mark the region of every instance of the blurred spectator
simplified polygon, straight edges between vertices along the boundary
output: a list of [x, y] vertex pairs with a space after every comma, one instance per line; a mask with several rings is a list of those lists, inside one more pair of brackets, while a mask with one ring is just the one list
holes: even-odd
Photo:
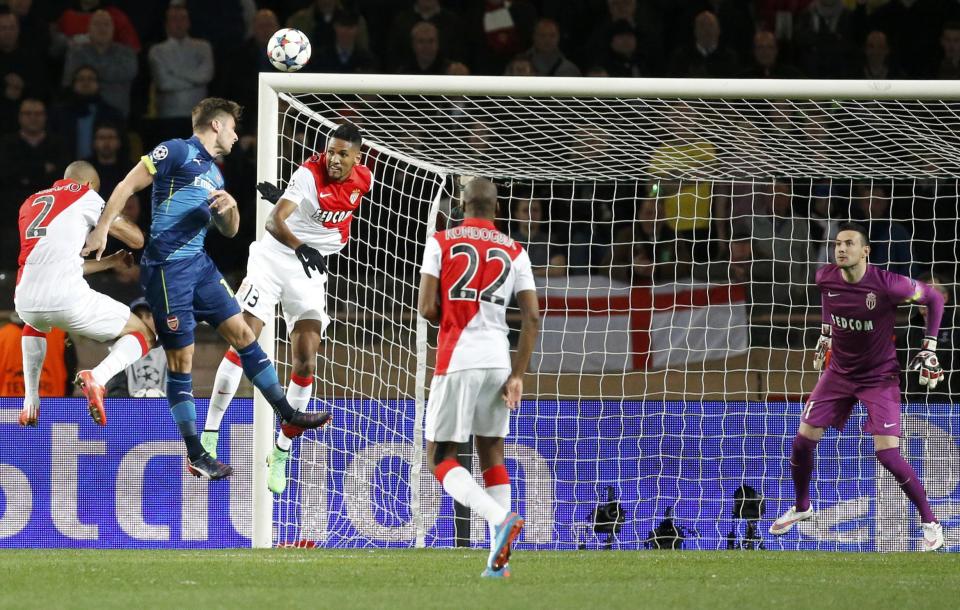
[[773, 185], [773, 198], [762, 200], [768, 202], [765, 210], [761, 210], [753, 219], [751, 238], [752, 263], [750, 267], [751, 299], [754, 304], [798, 305], [808, 303], [807, 293], [811, 283], [810, 229], [807, 221], [794, 215], [791, 187], [788, 183], [778, 182]]
[[812, 261], [818, 265], [828, 263], [833, 259], [833, 252], [834, 244], [841, 220], [833, 212], [831, 187], [826, 184], [814, 184], [811, 193], [811, 238], [816, 244]]
[[687, 0], [684, 23], [689, 25], [697, 14], [703, 11], [708, 11], [717, 16], [721, 33], [720, 46], [730, 49], [737, 58], [747, 58], [752, 50], [753, 36], [756, 30], [756, 21], [754, 17], [753, 0]]
[[609, 265], [612, 278], [635, 285], [658, 284], [674, 282], [679, 277], [688, 276], [689, 266], [682, 272], [678, 267], [675, 235], [666, 225], [659, 210], [661, 206], [653, 199], [644, 199], [638, 204], [636, 221], [615, 231], [611, 248], [604, 264]]
[[537, 18], [537, 10], [529, 0], [486, 0], [482, 2], [472, 2], [470, 11], [466, 12], [465, 23], [468, 30], [468, 35], [472, 37], [473, 63], [482, 73], [493, 74], [500, 74], [507, 62], [518, 54], [530, 48], [532, 41], [531, 35]]
[[776, 38], [771, 31], [758, 31], [753, 37], [753, 65], [745, 72], [741, 76], [745, 78], [801, 78], [802, 74], [799, 69], [791, 65], [779, 62], [779, 47]]
[[[960, 391], [960, 372], [956, 368], [958, 363], [957, 352], [960, 347], [957, 324], [957, 309], [948, 283], [940, 276], [928, 272], [918, 279], [934, 288], [944, 297], [945, 307], [940, 329], [937, 339], [937, 358], [945, 373], [945, 378], [932, 390], [919, 384], [919, 377], [916, 372], [908, 371], [905, 375], [905, 391], [909, 402], [921, 404], [938, 403], [950, 404], [954, 402], [954, 398]], [[905, 328], [898, 328], [898, 357], [901, 365], [905, 367], [926, 335], [926, 325], [927, 307], [918, 306], [910, 310], [911, 315]]]
[[853, 206], [854, 216], [863, 221], [868, 228], [871, 248], [868, 262], [886, 270], [908, 276], [912, 275], [911, 265], [913, 260], [910, 247], [910, 234], [904, 226], [890, 217], [891, 200], [889, 190], [884, 186], [874, 184], [872, 185], [859, 185], [854, 189]]
[[623, 19], [614, 23], [609, 30], [610, 37], [606, 51], [606, 60], [603, 65], [608, 76], [617, 77], [640, 77], [644, 72], [642, 65], [643, 61], [638, 51], [637, 36], [636, 32], [631, 24]]
[[956, 16], [957, 3], [938, 0], [890, 0], [871, 10], [869, 17], [869, 29], [882, 31], [887, 35], [889, 44], [895, 51], [899, 63], [910, 78], [928, 78], [932, 76], [940, 53], [939, 43], [943, 24]]
[[533, 34], [533, 46], [524, 54], [530, 61], [536, 75], [541, 76], [580, 76], [580, 71], [575, 64], [565, 57], [559, 47], [559, 29], [555, 21], [551, 19], [543, 18], [536, 23]]
[[7, 6], [9, 10], [18, 20], [21, 39], [28, 41], [31, 49], [50, 49], [50, 26], [41, 13], [43, 7], [31, 0], [7, 0]]
[[461, 61], [467, 59], [466, 46], [466, 31], [460, 17], [455, 13], [441, 6], [440, 0], [414, 0], [413, 6], [408, 9], [400, 11], [393, 19], [389, 44], [389, 56], [395, 61], [401, 61], [412, 54], [411, 41], [407, 34], [416, 23], [423, 21], [432, 23], [436, 26], [439, 36], [439, 52], [442, 56]]
[[[41, 189], [49, 187], [59, 177], [65, 161], [60, 141], [48, 133], [46, 105], [40, 99], [26, 98], [20, 104], [18, 116], [19, 132], [5, 135], [0, 142], [0, 178], [3, 205], [18, 207], [26, 197]], [[18, 242], [15, 223], [2, 223], [4, 231], [12, 225], [14, 238], [0, 240], [0, 245], [7, 253], [10, 247], [16, 252]]]
[[93, 155], [85, 159], [92, 164], [97, 171], [100, 178], [100, 194], [106, 201], [119, 182], [123, 179], [132, 167], [132, 163], [121, 154], [124, 148], [120, 123], [99, 123], [94, 128], [92, 149]]
[[[270, 72], [275, 70], [267, 57], [266, 48], [272, 34], [281, 28], [277, 16], [271, 9], [261, 9], [255, 13], [252, 23], [252, 34], [236, 52], [236, 58], [220, 65], [216, 71], [217, 95], [235, 101], [244, 108], [244, 115], [248, 117], [257, 117], [259, 72]], [[256, 120], [242, 121], [238, 128], [241, 133], [251, 133], [256, 131]], [[311, 69], [309, 63], [306, 69]]]
[[[47, 345], [39, 382], [39, 393], [41, 397], [56, 397], [71, 396], [73, 389], [73, 379], [76, 372], [76, 350], [63, 331], [57, 328], [52, 328], [46, 335]], [[24, 324], [15, 312], [10, 312], [10, 322], [0, 328], [0, 396], [9, 397], [24, 397], [24, 387], [21, 336]]]
[[0, 13], [0, 76], [8, 83], [7, 76], [11, 74], [17, 75], [30, 95], [41, 95], [47, 91], [45, 55], [37, 52], [37, 47], [32, 44], [28, 45], [22, 44], [20, 26], [17, 17], [11, 13]]
[[212, 48], [207, 41], [190, 37], [190, 14], [184, 6], [171, 5], [166, 12], [166, 40], [151, 47], [149, 51], [149, 60], [156, 92], [157, 117], [164, 119], [189, 119], [193, 108], [199, 101], [207, 96], [207, 86], [214, 74], [214, 64]]
[[61, 85], [68, 88], [78, 68], [82, 66], [91, 66], [99, 77], [100, 95], [105, 102], [120, 111], [124, 117], [129, 116], [130, 106], [131, 85], [138, 71], [138, 65], [135, 52], [129, 47], [113, 41], [114, 24], [110, 13], [104, 10], [98, 10], [89, 19], [89, 41], [73, 45], [67, 51]]
[[186, 0], [185, 4], [190, 20], [190, 33], [193, 38], [203, 40], [210, 44], [214, 52], [215, 62], [231, 58], [247, 36], [257, 7], [253, 0]]
[[555, 241], [556, 236], [550, 234], [550, 223], [546, 220], [543, 203], [540, 199], [520, 197], [514, 200], [514, 204], [511, 216], [510, 236], [515, 240], [523, 245], [528, 254], [535, 276], [562, 276], [566, 274], [567, 261], [565, 255], [556, 251], [556, 246], [550, 242], [552, 237]]
[[110, 40], [127, 47], [138, 54], [141, 49], [141, 43], [138, 35], [126, 13], [115, 6], [105, 6], [101, 8], [101, 0], [75, 0], [73, 8], [66, 9], [61, 15], [56, 24], [58, 32], [67, 38], [71, 44], [75, 44], [89, 42], [90, 27], [93, 17], [97, 12], [104, 11], [109, 14], [113, 27], [110, 32]]
[[720, 44], [720, 24], [715, 14], [709, 11], [702, 11], [694, 18], [694, 42], [677, 49], [672, 60], [671, 76], [694, 77], [700, 78], [707, 77], [716, 78], [734, 76], [738, 70], [738, 61], [735, 53], [730, 49]]
[[335, 35], [333, 45], [319, 50], [318, 56], [310, 61], [309, 67], [311, 71], [341, 73], [371, 73], [377, 71], [379, 63], [374, 55], [368, 50], [358, 47], [357, 40], [359, 29], [359, 18], [355, 13], [344, 11], [338, 11], [335, 15], [333, 21]]
[[[307, 34], [314, 48], [320, 48], [334, 45], [335, 40], [335, 33], [333, 27], [333, 19], [336, 12], [345, 8], [340, 0], [315, 0], [311, 5], [296, 12], [287, 20], [286, 26], [298, 29]], [[357, 47], [365, 50], [369, 50], [369, 40], [366, 22], [362, 16], [358, 18]]]
[[436, 26], [429, 22], [419, 22], [410, 30], [410, 37], [413, 54], [406, 65], [399, 72], [405, 74], [444, 74], [449, 63], [447, 59], [439, 55], [439, 40]]
[[942, 57], [935, 76], [937, 79], [948, 80], [955, 80], [960, 79], [960, 22], [951, 22], [944, 25], [940, 40], [942, 51]]
[[906, 76], [898, 66], [891, 64], [890, 59], [890, 49], [887, 42], [886, 34], [878, 30], [874, 30], [867, 35], [863, 49], [863, 58], [858, 76], [868, 79], [884, 80], [889, 79], [901, 79]]
[[525, 56], [517, 56], [510, 61], [505, 68], [504, 75], [509, 76], [536, 76], [531, 61]]
[[[447, 65], [445, 73], [447, 75], [462, 76], [466, 76], [470, 75], [470, 70], [468, 66], [461, 62], [452, 62]], [[457, 100], [456, 105], [462, 105], [465, 101], [462, 102]]]
[[[113, 398], [126, 397], [142, 397], [146, 396], [157, 397], [165, 396], [167, 368], [167, 362], [164, 350], [161, 346], [157, 345], [138, 360], [124, 370], [118, 373], [106, 383], [106, 395]], [[153, 318], [150, 308], [145, 298], [139, 298], [130, 303], [130, 310], [141, 319], [151, 330], [155, 329]]]
[[[606, 0], [606, 14], [601, 15], [598, 20], [594, 14], [594, 24], [586, 41], [577, 57], [582, 67], [595, 66], [606, 57], [613, 34], [614, 24], [624, 22], [630, 26], [634, 32], [636, 45], [636, 55], [644, 60], [639, 64], [651, 70], [664, 64], [664, 30], [661, 3], [644, 1], [638, 6], [637, 0]], [[578, 22], [574, 27], [582, 28], [582, 22]]]
[[18, 109], [24, 96], [25, 89], [25, 85], [21, 76], [13, 71], [4, 75], [3, 80], [0, 84], [3, 88], [0, 97], [0, 134], [6, 134], [14, 132], [18, 127]]
[[123, 117], [120, 111], [104, 102], [100, 95], [97, 71], [89, 66], [82, 66], [74, 73], [72, 90], [64, 100], [51, 109], [50, 126], [58, 135], [64, 148], [65, 153], [75, 159], [82, 159], [90, 156], [93, 150], [94, 130], [96, 125], [103, 122], [111, 122], [122, 125]]
[[858, 3], [855, 10], [850, 10], [845, 7], [842, 0], [814, 0], [807, 9], [798, 16], [793, 31], [794, 48], [802, 68], [810, 77], [829, 78], [841, 78], [848, 77], [855, 72], [857, 48], [864, 34], [866, 25], [866, 9], [864, 3]]

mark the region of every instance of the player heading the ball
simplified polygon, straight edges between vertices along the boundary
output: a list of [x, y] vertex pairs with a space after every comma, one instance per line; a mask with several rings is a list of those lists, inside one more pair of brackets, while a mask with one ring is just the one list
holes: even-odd
[[[327, 257], [340, 252], [348, 242], [354, 214], [374, 182], [370, 170], [360, 163], [362, 139], [360, 130], [351, 123], [343, 123], [330, 134], [325, 152], [314, 154], [294, 172], [284, 192], [268, 182], [257, 185], [266, 200], [276, 204], [267, 219], [263, 237], [250, 245], [247, 274], [236, 295], [245, 321], [257, 337], [272, 318], [277, 304], [281, 304], [292, 347], [293, 365], [286, 397], [295, 410], [305, 411], [310, 401], [318, 351], [330, 319], [326, 312]], [[239, 385], [242, 368], [238, 353], [232, 348], [227, 351], [218, 369], [201, 440], [207, 451], [215, 457], [220, 423]], [[286, 489], [286, 465], [293, 438], [301, 435], [304, 429], [290, 424], [283, 424], [269, 459], [268, 487], [276, 495]]]
[[[498, 231], [493, 222], [497, 208], [497, 189], [491, 181], [478, 177], [465, 186], [462, 195], [464, 218], [463, 225], [436, 234], [427, 240], [422, 267], [418, 310], [430, 322], [440, 322], [435, 372], [431, 384], [425, 424], [428, 466], [445, 491], [457, 501], [484, 516], [490, 527], [491, 550], [482, 577], [497, 578], [508, 577], [511, 548], [525, 521], [510, 508], [510, 480], [504, 464], [504, 439], [509, 430], [509, 412], [519, 407], [525, 374], [534, 348], [539, 326], [538, 300], [530, 260], [525, 250], [517, 242]], [[467, 441], [473, 434], [486, 489], [479, 488], [471, 473], [457, 462], [458, 444]], [[515, 294], [522, 316], [522, 327], [512, 365], [505, 317], [507, 305]]]
[[140, 161], [116, 187], [95, 230], [88, 237], [86, 251], [102, 252], [107, 228], [130, 195], [152, 185], [152, 219], [149, 242], [141, 259], [141, 284], [152, 311], [159, 338], [168, 360], [167, 396], [172, 417], [177, 424], [187, 448], [190, 472], [201, 478], [218, 479], [231, 475], [232, 468], [215, 460], [204, 450], [197, 432], [191, 373], [194, 348], [194, 330], [198, 321], [208, 321], [238, 353], [245, 374], [261, 392], [284, 422], [303, 428], [317, 428], [330, 421], [330, 413], [305, 413], [294, 410], [286, 400], [273, 364], [256, 341], [256, 337], [244, 321], [232, 291], [203, 248], [207, 229], [211, 225], [228, 238], [237, 235], [240, 217], [235, 199], [224, 189], [224, 179], [214, 160], [230, 153], [238, 138], [235, 130], [242, 111], [237, 103], [219, 98], [204, 98], [192, 110], [193, 137], [162, 142]]
[[796, 496], [795, 503], [770, 528], [771, 535], [787, 534], [797, 523], [814, 517], [809, 490], [816, 446], [829, 425], [841, 431], [858, 400], [865, 406], [868, 415], [863, 431], [872, 434], [878, 462], [892, 474], [920, 514], [923, 536], [921, 551], [935, 551], [945, 544], [942, 528], [931, 509], [923, 486], [910, 464], [900, 454], [901, 417], [899, 372], [893, 336], [897, 306], [906, 303], [918, 303], [928, 306], [926, 337], [907, 368], [919, 372], [921, 384], [933, 389], [944, 376], [936, 355], [938, 333], [944, 310], [944, 300], [938, 291], [922, 283], [868, 264], [870, 245], [866, 229], [859, 224], [845, 223], [840, 226], [835, 242], [836, 263], [823, 266], [815, 274], [822, 301], [822, 333], [816, 349], [813, 368], [823, 371], [803, 410], [800, 426], [792, 444], [790, 463]]

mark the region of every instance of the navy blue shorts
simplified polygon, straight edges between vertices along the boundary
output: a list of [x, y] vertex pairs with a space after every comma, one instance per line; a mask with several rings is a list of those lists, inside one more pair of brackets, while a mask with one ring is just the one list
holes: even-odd
[[191, 258], [166, 262], [160, 265], [150, 264], [141, 265], [141, 285], [153, 314], [159, 341], [165, 349], [177, 349], [194, 344], [194, 330], [198, 322], [206, 322], [215, 328], [231, 317], [242, 312], [229, 286], [206, 252]]

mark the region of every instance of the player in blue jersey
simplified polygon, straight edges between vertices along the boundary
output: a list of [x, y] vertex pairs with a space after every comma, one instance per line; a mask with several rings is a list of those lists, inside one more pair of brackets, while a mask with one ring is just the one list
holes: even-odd
[[97, 225], [88, 238], [84, 253], [96, 252], [98, 260], [103, 251], [108, 229], [130, 195], [152, 185], [152, 220], [150, 238], [141, 259], [141, 283], [153, 314], [159, 339], [166, 353], [168, 364], [167, 396], [172, 414], [187, 447], [190, 472], [199, 477], [217, 480], [231, 475], [232, 468], [214, 459], [204, 450], [197, 432], [191, 373], [194, 348], [194, 330], [198, 321], [205, 321], [215, 328], [239, 354], [245, 376], [258, 388], [284, 422], [305, 429], [319, 428], [332, 420], [329, 412], [300, 412], [293, 409], [285, 397], [274, 366], [243, 319], [233, 292], [202, 247], [209, 226], [232, 238], [239, 229], [239, 215], [235, 199], [224, 190], [224, 179], [214, 159], [229, 154], [238, 137], [235, 130], [242, 110], [234, 101], [208, 97], [197, 104], [192, 113], [193, 137], [165, 141], [146, 154], [114, 190]]

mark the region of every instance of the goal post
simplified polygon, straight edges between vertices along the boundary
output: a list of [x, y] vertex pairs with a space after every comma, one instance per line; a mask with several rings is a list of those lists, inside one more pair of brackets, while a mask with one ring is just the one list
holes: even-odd
[[[417, 272], [426, 238], [447, 225], [461, 176], [488, 176], [499, 185], [501, 226], [526, 246], [537, 269], [543, 327], [525, 387], [528, 399], [513, 420], [507, 453], [515, 503], [528, 520], [520, 548], [641, 548], [662, 544], [658, 527], [675, 519], [680, 542], [694, 548], [757, 548], [757, 525], [788, 506], [793, 489], [786, 464], [802, 398], [817, 381], [808, 356], [821, 320], [812, 271], [830, 257], [829, 241], [839, 221], [859, 217], [880, 236], [873, 257], [889, 268], [916, 276], [932, 271], [952, 285], [958, 232], [957, 178], [960, 174], [960, 83], [952, 81], [873, 81], [547, 78], [261, 73], [260, 77], [257, 179], [283, 183], [344, 118], [358, 124], [364, 134], [363, 161], [373, 172], [374, 186], [356, 213], [349, 244], [331, 258], [327, 308], [333, 321], [318, 361], [314, 404], [334, 411], [334, 426], [296, 441], [290, 461], [290, 487], [277, 499], [267, 492], [264, 464], [276, 427], [270, 407], [257, 395], [254, 420], [252, 546], [453, 546], [452, 506], [424, 466], [422, 426], [437, 330], [416, 314]], [[876, 468], [869, 441], [857, 433], [864, 414], [858, 410], [844, 435], [829, 434], [821, 444], [813, 494], [823, 518], [782, 539], [761, 541], [769, 549], [905, 550], [915, 543], [915, 522], [891, 478]], [[946, 395], [920, 397], [905, 408], [904, 454], [914, 462], [948, 522], [960, 503], [956, 412]], [[284, 377], [291, 362], [286, 332], [279, 319], [260, 338]], [[906, 310], [897, 345], [915, 334]], [[616, 504], [620, 518], [604, 526], [598, 518]], [[268, 204], [258, 203], [257, 236], [262, 235]], [[483, 541], [486, 529], [474, 519], [473, 542]]]

